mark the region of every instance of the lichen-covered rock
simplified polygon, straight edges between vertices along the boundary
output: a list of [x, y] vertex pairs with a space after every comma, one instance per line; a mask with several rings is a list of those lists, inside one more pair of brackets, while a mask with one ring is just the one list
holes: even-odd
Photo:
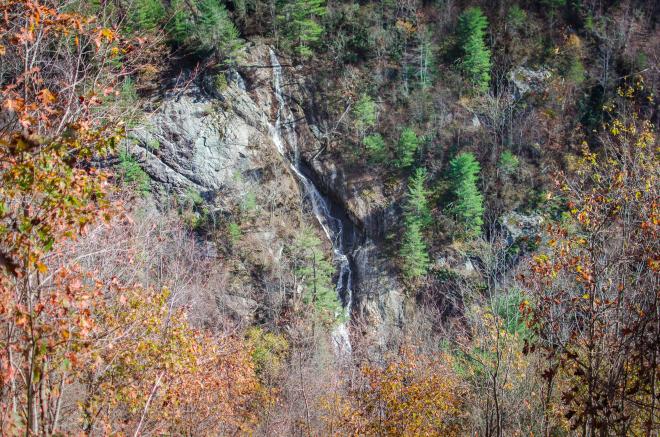
[[536, 70], [522, 66], [520, 66], [509, 72], [508, 77], [515, 87], [517, 97], [521, 97], [530, 92], [537, 92], [543, 89], [547, 80], [551, 77], [550, 71], [546, 69], [536, 69]]
[[515, 212], [510, 212], [501, 217], [500, 221], [506, 233], [509, 244], [513, 244], [523, 239], [533, 239], [537, 237], [541, 229], [544, 220], [542, 216], [536, 214], [526, 215]]
[[127, 148], [154, 181], [157, 198], [167, 194], [181, 195], [193, 190], [208, 198], [212, 198], [221, 189], [231, 187], [240, 190], [244, 179], [239, 175], [258, 175], [263, 162], [259, 145], [268, 146], [269, 141], [264, 114], [237, 85], [231, 84], [223, 91], [224, 102], [212, 98], [194, 85], [180, 92], [172, 91], [161, 103], [158, 109], [149, 116], [141, 126], [131, 131], [127, 143]]
[[237, 295], [227, 294], [218, 294], [215, 298], [218, 309], [223, 312], [237, 319], [241, 319], [249, 323], [253, 319], [258, 307], [258, 303], [252, 299]]

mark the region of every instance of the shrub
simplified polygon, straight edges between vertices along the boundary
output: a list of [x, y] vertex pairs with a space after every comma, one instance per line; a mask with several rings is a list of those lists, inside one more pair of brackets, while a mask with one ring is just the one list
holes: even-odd
[[228, 232], [231, 244], [233, 245], [237, 244], [240, 240], [242, 236], [242, 231], [240, 227], [240, 225], [235, 222], [232, 222], [228, 224], [227, 231]]
[[247, 342], [252, 350], [252, 360], [255, 365], [255, 370], [257, 374], [263, 382], [268, 382], [279, 375], [286, 363], [286, 356], [289, 349], [289, 344], [284, 336], [272, 333], [264, 330], [258, 327], [252, 327], [247, 331], [246, 336]]
[[405, 128], [401, 133], [397, 147], [397, 160], [396, 165], [401, 168], [407, 168], [413, 164], [415, 155], [419, 147], [420, 141], [415, 132], [410, 128]]
[[367, 151], [368, 156], [372, 159], [376, 161], [382, 161], [385, 159], [386, 149], [385, 141], [380, 134], [376, 133], [376, 134], [369, 135], [364, 138], [363, 143]]
[[583, 64], [579, 58], [570, 59], [566, 70], [564, 75], [566, 79], [576, 85], [580, 85], [585, 80], [585, 76], [586, 72]]
[[505, 150], [500, 156], [498, 163], [498, 169], [506, 175], [510, 175], [516, 171], [519, 165], [519, 159], [515, 154], [508, 150]]
[[214, 85], [216, 90], [221, 93], [227, 90], [228, 86], [228, 84], [227, 79], [224, 73], [219, 73], [215, 75], [214, 80]]
[[364, 94], [357, 102], [353, 110], [355, 121], [355, 125], [357, 129], [362, 130], [375, 126], [377, 117], [376, 116], [376, 105], [372, 98], [368, 95]]
[[148, 175], [133, 156], [127, 152], [121, 152], [119, 155], [119, 163], [118, 165], [121, 177], [124, 183], [131, 185], [138, 193], [143, 194], [150, 192], [150, 179]]
[[160, 143], [158, 139], [154, 138], [153, 138], [146, 141], [145, 146], [149, 151], [153, 152], [160, 149]]
[[245, 196], [244, 198], [241, 206], [244, 211], [249, 212], [255, 211], [257, 207], [257, 201], [255, 193], [251, 191], [248, 191]]

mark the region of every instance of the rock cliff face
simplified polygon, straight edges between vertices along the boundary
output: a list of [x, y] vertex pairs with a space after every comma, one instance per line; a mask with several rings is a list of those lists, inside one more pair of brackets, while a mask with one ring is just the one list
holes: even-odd
[[[265, 163], [264, 154], [268, 154], [269, 141], [266, 115], [261, 111], [244, 91], [239, 88], [236, 81], [224, 88], [221, 100], [212, 96], [195, 82], [184, 89], [169, 91], [155, 112], [149, 116], [144, 124], [131, 132], [127, 146], [154, 182], [153, 186], [160, 201], [167, 195], [184, 195], [191, 190], [198, 191], [206, 200], [212, 200], [221, 190], [245, 190], [245, 180], [257, 179]], [[237, 178], [239, 174], [249, 178]]]
[[[273, 86], [273, 72], [268, 46], [255, 44], [248, 48], [238, 74], [234, 72], [221, 78], [211, 76], [195, 80], [187, 88], [169, 90], [155, 111], [147, 117], [144, 123], [132, 131], [126, 146], [151, 178], [153, 195], [162, 205], [170, 199], [198, 193], [211, 208], [219, 209], [238, 200], [247, 192], [271, 193], [270, 197], [277, 199], [272, 207], [283, 217], [295, 215], [291, 206], [299, 209], [304, 198], [299, 182], [286, 161], [287, 154], [297, 153], [308, 171], [308, 177], [338, 208], [342, 208], [360, 231], [360, 241], [351, 254], [354, 272], [352, 317], [364, 321], [365, 333], [386, 341], [389, 332], [402, 324], [403, 298], [395, 274], [379, 247], [383, 235], [396, 219], [395, 207], [385, 207], [373, 199], [379, 198], [378, 187], [368, 175], [347, 177], [338, 157], [327, 151], [318, 125], [323, 123], [314, 109], [312, 96], [301, 72], [282, 62], [283, 90], [293, 118], [300, 150], [285, 150], [285, 156], [280, 155], [273, 140], [273, 126], [277, 110]], [[271, 248], [274, 264], [284, 242], [280, 241], [263, 241], [263, 245]], [[256, 239], [265, 236], [277, 240], [277, 233], [262, 231], [253, 233]], [[363, 196], [368, 186], [370, 196]]]

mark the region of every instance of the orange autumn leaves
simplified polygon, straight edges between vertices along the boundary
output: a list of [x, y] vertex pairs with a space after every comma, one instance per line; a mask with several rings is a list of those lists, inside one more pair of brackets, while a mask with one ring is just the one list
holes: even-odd
[[654, 128], [649, 120], [645, 120], [636, 95], [643, 92], [643, 83], [638, 83], [619, 92], [623, 98], [616, 104], [606, 105], [605, 110], [612, 114], [612, 120], [605, 126], [597, 145], [583, 144], [584, 151], [574, 175], [558, 179], [558, 187], [567, 200], [568, 211], [562, 223], [548, 227], [549, 241], [544, 253], [535, 257], [531, 267], [532, 273], [527, 280], [532, 303], [523, 309], [533, 316], [532, 324], [539, 336], [548, 358], [548, 368], [543, 375], [549, 385], [561, 386], [561, 410], [573, 429], [600, 430], [606, 434], [650, 434], [657, 421], [656, 382], [660, 375], [656, 360], [659, 339], [658, 302], [660, 296], [657, 285], [660, 222], [658, 216], [660, 161]]
[[444, 354], [433, 356], [415, 352], [412, 348], [404, 347], [400, 354], [387, 356], [383, 364], [367, 364], [361, 367], [357, 382], [343, 395], [336, 395], [327, 397], [324, 405], [326, 426], [331, 435], [367, 435], [416, 436], [459, 435], [466, 396], [466, 389], [450, 367], [451, 358]]
[[120, 289], [115, 285], [115, 293], [120, 298], [96, 309], [98, 347], [90, 353], [87, 365], [78, 370], [77, 377], [88, 388], [78, 401], [82, 409], [83, 427], [90, 430], [102, 429], [129, 434], [138, 429], [145, 434], [164, 433], [183, 435], [229, 434], [250, 429], [254, 424], [256, 407], [261, 400], [259, 388], [248, 349], [241, 340], [227, 336], [218, 337], [189, 325], [184, 309], [172, 311], [168, 303], [168, 291], [157, 293], [134, 287]]
[[148, 435], [158, 433], [200, 435], [234, 433], [252, 427], [261, 394], [248, 349], [241, 339], [196, 328], [189, 322], [184, 309], [172, 307], [166, 290], [145, 287], [84, 270], [77, 262], [90, 254], [72, 254], [70, 241], [86, 239], [90, 226], [105, 222], [123, 206], [109, 200], [111, 190], [106, 175], [90, 166], [89, 158], [105, 155], [118, 141], [110, 107], [98, 95], [112, 96], [112, 86], [118, 67], [110, 59], [117, 54], [115, 31], [98, 25], [89, 17], [60, 11], [64, 4], [22, 0], [11, 0], [0, 3], [0, 60], [3, 77], [0, 110], [0, 431], [1, 435], [124, 434]]
[[[0, 48], [0, 56], [12, 80], [0, 89], [3, 109], [12, 114], [23, 129], [31, 129], [33, 134], [47, 134], [53, 129], [60, 133], [66, 124], [82, 123], [89, 120], [89, 116], [79, 111], [91, 109], [87, 104], [93, 94], [85, 96], [77, 94], [85, 81], [102, 78], [93, 74], [109, 68], [107, 64], [109, 44], [118, 38], [112, 29], [96, 26], [94, 18], [74, 13], [62, 12], [56, 8], [63, 5], [45, 3], [31, 0], [13, 0], [0, 3]], [[78, 60], [79, 71], [70, 76], [67, 71], [60, 69], [73, 60]], [[82, 57], [93, 57], [95, 62], [84, 61]], [[55, 58], [63, 53], [61, 61]]]

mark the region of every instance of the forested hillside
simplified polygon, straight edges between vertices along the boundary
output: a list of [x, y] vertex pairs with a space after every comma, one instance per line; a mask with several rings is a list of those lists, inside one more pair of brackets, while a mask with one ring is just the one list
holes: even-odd
[[0, 0], [0, 434], [10, 436], [112, 435], [409, 436], [658, 436], [660, 432], [660, 148], [657, 140], [660, 39], [660, 2], [645, 0], [25, 0]]

